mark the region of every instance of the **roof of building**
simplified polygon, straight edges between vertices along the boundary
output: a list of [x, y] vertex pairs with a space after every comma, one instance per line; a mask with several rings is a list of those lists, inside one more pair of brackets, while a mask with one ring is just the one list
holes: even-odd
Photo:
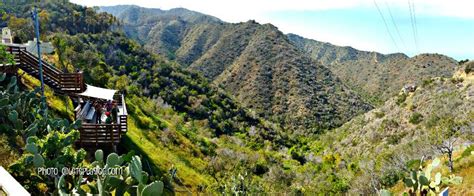
[[108, 100], [113, 100], [113, 97], [117, 90], [102, 88], [89, 85], [86, 84], [86, 89], [84, 92], [77, 94], [80, 96], [82, 96], [96, 98]]

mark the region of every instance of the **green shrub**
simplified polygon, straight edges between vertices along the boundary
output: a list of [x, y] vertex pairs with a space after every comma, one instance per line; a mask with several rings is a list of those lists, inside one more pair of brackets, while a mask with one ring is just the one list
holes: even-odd
[[392, 135], [387, 138], [387, 143], [391, 145], [394, 145], [399, 143], [400, 142], [401, 136], [396, 134], [397, 135]]
[[465, 80], [462, 78], [451, 78], [450, 81], [454, 84], [461, 83]]
[[138, 115], [137, 118], [138, 121], [137, 122], [138, 127], [146, 129], [151, 127], [153, 121], [152, 120], [152, 119], [146, 116], [140, 115]]
[[385, 116], [385, 113], [381, 111], [378, 111], [374, 112], [375, 117], [377, 118], [381, 118]]
[[355, 173], [359, 171], [360, 169], [357, 163], [353, 162], [351, 162], [348, 167], [349, 170]]
[[401, 93], [403, 94], [399, 94], [397, 97], [397, 101], [396, 99], [397, 106], [398, 104], [399, 106], [404, 103], [408, 95], [404, 93]]
[[429, 128], [435, 127], [438, 123], [438, 122], [440, 119], [441, 118], [435, 115], [433, 115], [429, 117], [426, 122], [426, 127]]
[[470, 61], [472, 62], [467, 63], [464, 70], [466, 74], [468, 74], [472, 72], [474, 72], [474, 61]]
[[428, 86], [433, 83], [434, 80], [430, 78], [430, 79], [423, 80], [422, 85], [422, 87], [424, 87]]
[[464, 150], [461, 156], [462, 158], [470, 156], [471, 154], [474, 150], [474, 145], [470, 145], [469, 147]]
[[421, 160], [417, 159], [415, 159], [413, 160], [406, 161], [408, 162], [405, 164], [407, 169], [411, 171], [415, 171], [419, 169], [421, 162]]
[[384, 171], [384, 172], [381, 177], [380, 182], [383, 186], [387, 188], [389, 187], [393, 187], [403, 176], [403, 174], [395, 170], [391, 169], [390, 170]]
[[462, 60], [457, 63], [460, 65], [462, 65], [470, 61], [468, 60], [470, 59], [464, 59], [466, 60]]
[[290, 148], [289, 153], [291, 155], [292, 159], [296, 160], [302, 164], [302, 165], [305, 164], [306, 160], [303, 153], [301, 148], [298, 147], [300, 146], [292, 146], [294, 147]]
[[419, 113], [416, 112], [414, 113], [410, 116], [409, 122], [413, 124], [418, 124], [423, 120], [423, 116]]
[[399, 123], [393, 119], [384, 119], [380, 125], [379, 129], [377, 129], [381, 132], [392, 130], [393, 130], [399, 127]]
[[347, 182], [343, 179], [339, 177], [334, 174], [330, 174], [326, 180], [331, 186], [326, 188], [329, 188], [329, 190], [323, 190], [328, 193], [330, 194], [328, 195], [334, 195], [338, 193], [343, 193], [349, 190], [349, 186]]
[[11, 147], [8, 141], [8, 137], [6, 135], [2, 134], [0, 134], [0, 165], [7, 166], [5, 165], [9, 165], [19, 158], [19, 154], [18, 153], [15, 149]]

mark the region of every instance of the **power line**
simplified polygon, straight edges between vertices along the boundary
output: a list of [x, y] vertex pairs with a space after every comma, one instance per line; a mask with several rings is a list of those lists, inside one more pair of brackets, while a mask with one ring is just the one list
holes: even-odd
[[413, 17], [415, 29], [416, 44], [417, 52], [419, 52], [419, 41], [418, 30], [416, 16], [415, 4], [414, 0], [411, 1], [412, 3]]
[[374, 2], [375, 6], [377, 9], [381, 17], [382, 18], [385, 25], [387, 31], [389, 35], [397, 50], [398, 51], [400, 51], [398, 46], [392, 34], [391, 33], [387, 23], [384, 16], [383, 15], [377, 3], [376, 4], [376, 0], [372, 1]]
[[414, 4], [411, 0], [408, 0], [409, 10], [410, 14], [410, 18], [412, 29], [414, 42], [415, 44], [416, 52], [418, 52], [418, 45], [417, 36], [417, 32], [415, 24], [416, 23], [415, 20]]
[[385, 4], [388, 10], [389, 14], [391, 18], [391, 20], [396, 30], [396, 34], [397, 33], [399, 38], [402, 43], [404, 49], [406, 49], [407, 48], [403, 39], [399, 30], [397, 23], [396, 23], [392, 13], [390, 7], [387, 2], [386, 0], [385, 3]]

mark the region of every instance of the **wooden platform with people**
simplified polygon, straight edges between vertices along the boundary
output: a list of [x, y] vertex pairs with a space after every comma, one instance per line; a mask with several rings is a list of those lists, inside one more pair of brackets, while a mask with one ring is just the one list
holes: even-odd
[[115, 148], [118, 143], [120, 142], [122, 134], [126, 133], [127, 129], [127, 111], [123, 94], [114, 94], [109, 97], [101, 95], [103, 97], [80, 95], [79, 97], [79, 101], [75, 110], [75, 118], [83, 121], [82, 126], [80, 129], [80, 138], [76, 143], [83, 147], [102, 147], [105, 145]]
[[[115, 149], [121, 139], [123, 134], [127, 132], [127, 113], [124, 95], [112, 89], [107, 89], [85, 84], [82, 72], [68, 73], [61, 71], [52, 65], [42, 60], [42, 67], [44, 84], [49, 86], [55, 93], [69, 96], [73, 101], [75, 109], [75, 120], [82, 120], [82, 125], [79, 129], [80, 133], [80, 139], [75, 143], [83, 147], [90, 147], [95, 148], [112, 147]], [[0, 71], [17, 74], [19, 69], [32, 76], [38, 79], [40, 78], [40, 72], [38, 56], [26, 50], [26, 47], [19, 44], [6, 44], [7, 51], [14, 56], [14, 62], [9, 64], [0, 64]]]

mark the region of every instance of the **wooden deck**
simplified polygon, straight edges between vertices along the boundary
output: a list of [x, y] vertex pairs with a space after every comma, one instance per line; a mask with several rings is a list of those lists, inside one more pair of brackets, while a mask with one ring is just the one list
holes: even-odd
[[[93, 123], [97, 117], [93, 117], [87, 120], [84, 119], [82, 126], [79, 130], [80, 132], [80, 139], [75, 143], [83, 147], [94, 148], [105, 147], [103, 146], [115, 148], [118, 143], [120, 142], [122, 134], [125, 134], [127, 131], [127, 121], [128, 115], [123, 94], [116, 94], [114, 97], [114, 101], [116, 101], [119, 109], [117, 119], [113, 119], [113, 124], [99, 124]], [[94, 116], [95, 109], [93, 108], [79, 105], [75, 110], [76, 119], [81, 119], [82, 121], [85, 116]]]
[[[119, 144], [122, 136], [127, 130], [127, 113], [125, 101], [123, 94], [116, 94], [113, 99], [116, 101], [120, 111], [113, 124], [101, 124], [83, 123], [80, 129], [80, 139], [75, 143], [83, 147], [90, 147], [101, 148], [109, 146], [115, 148]], [[72, 98], [77, 98], [79, 93], [85, 92], [86, 88], [82, 73], [64, 73], [55, 67], [44, 61], [41, 61], [43, 70], [43, 77], [44, 83], [54, 90], [57, 93], [70, 96]], [[19, 45], [12, 44], [7, 46], [7, 51], [14, 56], [14, 64], [0, 64], [0, 71], [10, 73], [17, 73], [18, 69], [20, 69], [32, 76], [38, 79], [40, 78], [39, 71], [39, 60], [37, 56], [27, 51], [26, 48]], [[76, 120], [79, 111], [76, 110]]]

